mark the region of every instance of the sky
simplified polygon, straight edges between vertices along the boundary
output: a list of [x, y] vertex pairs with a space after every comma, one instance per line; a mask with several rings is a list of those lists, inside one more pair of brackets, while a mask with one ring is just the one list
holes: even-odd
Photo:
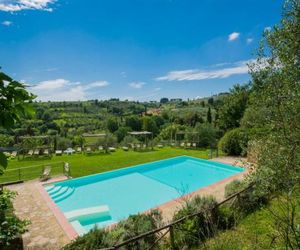
[[280, 22], [283, 0], [106, 0], [0, 0], [0, 65], [3, 71], [17, 80], [29, 84], [29, 89], [38, 96], [36, 100], [49, 101], [69, 101], [116, 98], [141, 101], [158, 100], [163, 97], [190, 99], [208, 96], [226, 91], [235, 84], [249, 82], [247, 63], [253, 60], [264, 30], [269, 29]]

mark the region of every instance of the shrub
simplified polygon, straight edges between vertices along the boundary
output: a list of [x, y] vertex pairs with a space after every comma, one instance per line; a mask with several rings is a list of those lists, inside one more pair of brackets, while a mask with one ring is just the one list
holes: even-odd
[[203, 212], [197, 216], [187, 219], [183, 222], [174, 226], [174, 233], [175, 243], [177, 247], [182, 248], [186, 247], [190, 248], [197, 245], [197, 244], [205, 239], [214, 235], [216, 231], [216, 227], [218, 219], [218, 209], [213, 209], [217, 204], [216, 200], [212, 197], [203, 197], [197, 196], [190, 201], [186, 202], [185, 206], [174, 215], [173, 222], [183, 217], [193, 213]]
[[[238, 198], [233, 201], [232, 208], [235, 209], [237, 213], [238, 212], [243, 214], [247, 214], [252, 212], [258, 209], [263, 205], [267, 203], [268, 199], [268, 192], [261, 192], [261, 191], [256, 185], [241, 194], [239, 194]], [[235, 180], [227, 185], [225, 188], [225, 197], [227, 197], [242, 190], [247, 187], [247, 183], [248, 182]]]
[[102, 248], [111, 246], [113, 243], [112, 239], [109, 233], [109, 231], [101, 229], [94, 228], [88, 233], [82, 236], [78, 237], [73, 241], [67, 245], [63, 247], [63, 250], [79, 250], [83, 249], [88, 250], [93, 250], [102, 247]]
[[248, 140], [248, 135], [247, 131], [240, 128], [239, 128], [228, 131], [225, 134], [220, 140], [219, 143], [219, 148], [225, 153], [229, 155], [246, 155], [246, 152]]
[[[62, 249], [66, 250], [75, 250], [80, 249], [91, 250], [109, 247], [113, 245], [117, 242], [121, 242], [151, 230], [153, 230], [161, 226], [161, 220], [162, 220], [160, 212], [156, 210], [154, 210], [147, 214], [132, 215], [126, 220], [119, 222], [115, 227], [110, 230], [99, 229], [95, 228], [88, 233], [82, 236], [78, 237], [73, 241]], [[151, 235], [148, 237], [140, 240], [128, 246], [126, 249], [147, 249], [156, 242], [157, 236], [155, 235]]]
[[12, 200], [16, 197], [16, 193], [5, 189], [0, 191], [0, 249], [18, 249], [21, 247], [15, 244], [22, 243], [17, 240], [21, 238], [20, 235], [26, 232], [26, 227], [30, 222], [25, 220], [21, 220], [14, 215], [13, 211]]
[[233, 181], [226, 185], [225, 188], [225, 198], [226, 198], [240, 191], [246, 187], [245, 182], [243, 182], [240, 180], [233, 180]]

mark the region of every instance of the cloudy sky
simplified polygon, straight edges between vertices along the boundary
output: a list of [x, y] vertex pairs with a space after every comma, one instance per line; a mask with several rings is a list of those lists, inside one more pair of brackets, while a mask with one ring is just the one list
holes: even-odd
[[253, 57], [264, 29], [271, 27], [280, 20], [282, 0], [128, 0], [0, 0], [0, 65], [4, 71], [16, 79], [30, 84], [32, 92], [37, 94], [39, 100], [76, 100], [117, 98], [140, 100], [157, 100], [164, 97], [196, 98], [226, 91], [234, 84], [248, 81], [247, 64]]

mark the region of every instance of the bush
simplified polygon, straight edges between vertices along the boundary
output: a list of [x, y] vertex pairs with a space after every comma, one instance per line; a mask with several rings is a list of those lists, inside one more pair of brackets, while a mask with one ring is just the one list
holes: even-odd
[[110, 236], [109, 231], [101, 229], [94, 228], [88, 233], [82, 236], [78, 237], [73, 241], [67, 245], [63, 247], [63, 250], [79, 250], [83, 249], [88, 250], [92, 250], [102, 248], [109, 247], [115, 243], [112, 241], [112, 237]]
[[228, 131], [225, 134], [220, 140], [219, 143], [219, 148], [225, 153], [229, 155], [233, 155], [237, 156], [242, 155], [246, 155], [247, 144], [249, 139], [248, 140], [248, 135], [247, 131], [240, 128], [239, 128]]
[[[160, 212], [156, 210], [154, 210], [147, 214], [132, 215], [126, 220], [119, 222], [115, 227], [110, 230], [99, 229], [95, 228], [88, 233], [82, 236], [78, 237], [73, 241], [62, 249], [66, 250], [75, 250], [80, 249], [91, 250], [109, 247], [113, 245], [117, 242], [121, 242], [151, 230], [153, 230], [161, 226], [161, 222], [162, 220]], [[129, 246], [125, 249], [147, 249], [156, 242], [157, 236], [155, 235], [151, 235], [148, 237], [143, 239], [136, 242]]]
[[216, 231], [216, 227], [218, 219], [218, 209], [213, 209], [217, 204], [216, 200], [212, 197], [203, 197], [197, 196], [185, 204], [186, 205], [173, 216], [173, 222], [183, 217], [193, 213], [202, 212], [199, 216], [195, 216], [181, 223], [174, 226], [174, 235], [175, 243], [178, 248], [190, 248], [194, 246], [198, 245], [198, 243], [214, 235]]
[[[237, 212], [244, 214], [247, 214], [252, 212], [260, 208], [261, 208], [261, 206], [266, 204], [268, 200], [268, 192], [261, 192], [261, 191], [256, 185], [241, 194], [239, 194], [238, 198], [234, 200], [232, 207]], [[244, 181], [240, 181], [236, 180], [227, 185], [225, 188], [225, 197], [229, 197], [229, 196], [242, 190], [246, 188], [248, 184]]]
[[243, 182], [240, 180], [233, 180], [233, 181], [226, 185], [225, 188], [225, 198], [226, 198], [244, 189], [246, 186], [245, 182]]
[[14, 244], [22, 244], [19, 240], [24, 232], [26, 232], [26, 227], [30, 222], [25, 220], [21, 220], [14, 215], [13, 211], [12, 200], [16, 197], [16, 193], [5, 189], [0, 191], [0, 249], [18, 249], [22, 247]]

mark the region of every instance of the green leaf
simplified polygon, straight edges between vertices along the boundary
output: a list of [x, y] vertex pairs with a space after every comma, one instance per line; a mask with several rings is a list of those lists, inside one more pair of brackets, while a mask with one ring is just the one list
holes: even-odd
[[6, 155], [2, 152], [0, 152], [0, 164], [5, 170], [7, 166], [7, 164], [8, 164]]

